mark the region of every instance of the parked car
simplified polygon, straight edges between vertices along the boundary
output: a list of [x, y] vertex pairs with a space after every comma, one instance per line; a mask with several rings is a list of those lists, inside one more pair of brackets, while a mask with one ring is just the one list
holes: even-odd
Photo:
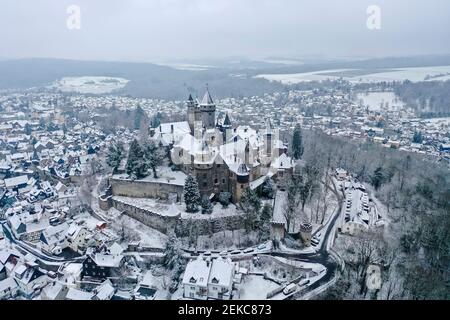
[[297, 289], [297, 285], [294, 283], [292, 283], [290, 284], [283, 289], [283, 293], [286, 295], [288, 295], [296, 291]]

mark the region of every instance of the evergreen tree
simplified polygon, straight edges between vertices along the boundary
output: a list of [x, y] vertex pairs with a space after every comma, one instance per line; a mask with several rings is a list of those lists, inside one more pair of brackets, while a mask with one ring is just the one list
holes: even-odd
[[421, 132], [415, 132], [413, 138], [412, 142], [415, 143], [422, 143], [423, 141], [423, 137]]
[[377, 167], [374, 172], [371, 178], [371, 182], [375, 189], [376, 190], [378, 190], [381, 186], [383, 183], [384, 178], [383, 173], [383, 168], [381, 167]]
[[258, 219], [258, 215], [260, 211], [261, 207], [261, 201], [255, 191], [253, 191], [248, 186], [243, 192], [239, 204], [241, 208], [246, 214], [245, 223], [245, 227], [247, 231], [249, 231], [255, 228], [255, 225]]
[[268, 177], [266, 177], [261, 188], [261, 196], [265, 197], [266, 198], [273, 199], [275, 195], [276, 187], [272, 179]]
[[113, 173], [115, 173], [120, 165], [120, 164], [122, 160], [125, 156], [123, 144], [120, 142], [116, 142], [118, 143], [113, 143], [109, 146], [106, 161], [109, 166], [113, 168]]
[[146, 115], [144, 110], [140, 107], [142, 106], [138, 106], [135, 110], [134, 115], [134, 128], [135, 130], [139, 130], [141, 126], [141, 122], [144, 116]]
[[26, 135], [31, 135], [32, 131], [31, 125], [28, 123], [26, 123], [24, 129]]
[[151, 127], [154, 128], [159, 127], [159, 126], [161, 123], [161, 119], [162, 117], [160, 112], [159, 112], [154, 116], [152, 118], [151, 123]]
[[213, 211], [213, 206], [211, 202], [208, 198], [209, 197], [203, 196], [201, 202], [202, 214], [211, 214]]
[[144, 154], [141, 147], [136, 139], [131, 143], [128, 154], [128, 158], [126, 166], [126, 170], [127, 174], [136, 179], [143, 178], [146, 174], [147, 170], [147, 166], [144, 158]]
[[302, 134], [300, 125], [298, 123], [295, 127], [293, 134], [292, 142], [292, 146], [293, 158], [297, 160], [301, 158], [303, 154], [304, 150], [302, 138]]
[[200, 206], [201, 198], [201, 197], [197, 181], [196, 180], [192, 175], [188, 175], [185, 181], [184, 190], [184, 198], [186, 205], [186, 211], [189, 212], [193, 213], [198, 211], [198, 207]]
[[222, 205], [223, 208], [227, 208], [230, 203], [231, 195], [229, 192], [221, 192], [219, 195], [219, 201]]
[[158, 148], [154, 142], [150, 141], [145, 144], [144, 149], [145, 160], [147, 164], [148, 168], [152, 170], [154, 178], [157, 178], [157, 173], [156, 168], [161, 164], [164, 157], [164, 152]]
[[270, 204], [266, 203], [263, 207], [262, 211], [261, 212], [260, 221], [258, 230], [259, 232], [259, 241], [264, 241], [269, 239], [270, 237], [270, 221], [272, 218], [272, 208]]

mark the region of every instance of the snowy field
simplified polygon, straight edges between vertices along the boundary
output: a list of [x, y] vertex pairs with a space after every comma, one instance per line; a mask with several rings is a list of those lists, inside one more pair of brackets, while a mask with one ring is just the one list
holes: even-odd
[[339, 76], [326, 75], [329, 73], [335, 73], [339, 72], [348, 71], [352, 69], [331, 69], [329, 70], [323, 70], [319, 71], [302, 73], [290, 74], [263, 74], [255, 76], [255, 78], [262, 78], [266, 79], [270, 81], [275, 81], [280, 82], [284, 84], [294, 84], [304, 82], [317, 81], [332, 80], [339, 79]]
[[278, 287], [280, 287], [275, 282], [268, 280], [264, 280], [263, 276], [253, 275], [243, 276], [242, 284], [241, 282], [240, 286], [240, 300], [264, 300], [267, 298], [267, 294]]
[[369, 92], [368, 94], [362, 93], [357, 94], [356, 99], [357, 102], [361, 102], [363, 106], [367, 106], [372, 111], [378, 111], [385, 107], [391, 110], [399, 110], [405, 105], [402, 101], [398, 99], [394, 92]]
[[130, 217], [125, 215], [121, 215], [116, 222], [120, 226], [125, 226], [135, 232], [138, 237], [140, 242], [142, 246], [149, 247], [165, 249], [166, 244], [168, 236], [158, 231], [149, 227]]
[[64, 92], [76, 92], [84, 94], [102, 94], [109, 93], [122, 88], [130, 81], [123, 78], [108, 77], [98, 76], [93, 77], [89, 76], [85, 76], [83, 77], [66, 77], [59, 80], [54, 83], [52, 87], [60, 90]]
[[[346, 79], [352, 82], [361, 82], [365, 83], [387, 81], [400, 81], [409, 80], [413, 82], [425, 81], [442, 81], [448, 78], [448, 73], [450, 73], [450, 66], [437, 66], [433, 67], [418, 67], [410, 68], [394, 69], [390, 72], [386, 72], [376, 73], [355, 77]], [[426, 80], [427, 76], [433, 77], [427, 80]], [[443, 75], [440, 77], [434, 77], [438, 75]]]
[[156, 63], [159, 64], [157, 65], [170, 67], [177, 70], [196, 71], [204, 71], [212, 69], [217, 67], [209, 65], [192, 64], [182, 63]]
[[[444, 81], [450, 79], [450, 66], [436, 66], [432, 67], [424, 67], [402, 68], [391, 69], [390, 71], [385, 71], [378, 73], [373, 73], [351, 77], [341, 77], [344, 79], [354, 83], [363, 83], [380, 82], [384, 81], [388, 82], [409, 80], [413, 82], [426, 81]], [[333, 80], [341, 78], [338, 73], [341, 72], [350, 71], [354, 69], [331, 69], [312, 72], [289, 74], [263, 74], [255, 76], [257, 78], [263, 78], [272, 81], [277, 81], [286, 84], [294, 84], [303, 82], [316, 81]], [[336, 73], [333, 75], [329, 74]]]
[[[163, 167], [158, 167], [157, 172], [158, 178], [154, 178], [152, 174], [142, 179], [136, 180], [138, 181], [153, 182], [169, 184], [184, 186], [187, 175], [181, 171], [173, 171], [169, 168]], [[127, 174], [117, 174], [113, 176], [114, 179], [127, 180], [131, 180]]]

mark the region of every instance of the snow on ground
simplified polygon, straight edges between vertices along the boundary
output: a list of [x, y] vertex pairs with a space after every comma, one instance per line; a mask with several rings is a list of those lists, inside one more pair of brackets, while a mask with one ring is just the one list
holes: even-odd
[[266, 79], [270, 81], [276, 81], [280, 82], [284, 84], [294, 84], [303, 82], [316, 81], [321, 81], [329, 79], [333, 80], [341, 78], [337, 76], [327, 75], [329, 73], [334, 73], [352, 70], [353, 69], [331, 69], [329, 70], [322, 70], [313, 72], [309, 72], [292, 74], [263, 74], [255, 76], [255, 78], [262, 78]]
[[149, 227], [130, 217], [125, 215], [121, 215], [116, 221], [116, 224], [122, 224], [122, 223], [134, 231], [139, 235], [141, 244], [143, 246], [157, 248], [165, 248], [168, 236], [154, 229]]
[[[409, 80], [413, 82], [425, 81], [427, 76], [434, 76], [449, 73], [450, 71], [450, 66], [435, 66], [431, 67], [420, 67], [404, 68], [392, 69], [392, 71], [378, 73], [374, 73], [350, 78], [346, 79], [352, 82], [361, 82], [365, 83], [387, 81], [400, 81]], [[440, 80], [440, 78], [432, 78], [428, 80]]]
[[[142, 179], [136, 180], [137, 181], [153, 182], [169, 184], [184, 186], [187, 175], [181, 171], [173, 171], [167, 167], [158, 167], [157, 172], [158, 178], [154, 178], [152, 174]], [[112, 176], [115, 179], [130, 180], [129, 176], [126, 174], [118, 174]]]
[[92, 216], [87, 212], [83, 212], [81, 213], [76, 215], [75, 219], [73, 219], [77, 222], [85, 221], [84, 222], [83, 224], [86, 226], [87, 229], [92, 230], [96, 229], [97, 224], [102, 221], [97, 219]]
[[113, 196], [113, 200], [136, 207], [145, 210], [147, 210], [162, 216], [168, 216], [175, 217], [179, 215], [183, 209], [180, 205], [174, 204], [174, 206], [158, 202], [157, 199], [149, 198], [140, 198], [117, 196]]
[[54, 83], [52, 86], [64, 92], [75, 92], [89, 94], [103, 94], [111, 92], [125, 87], [129, 80], [123, 78], [119, 78], [98, 76], [93, 77], [91, 76], [86, 76], [82, 77], [66, 77], [59, 80]]
[[299, 254], [316, 253], [316, 251], [313, 246], [303, 248], [301, 249], [296, 249], [290, 248], [285, 245], [281, 242], [279, 244], [281, 251], [288, 253]]
[[[351, 82], [356, 83], [360, 82], [363, 83], [380, 82], [384, 81], [388, 82], [409, 80], [413, 82], [424, 81], [444, 81], [449, 79], [450, 66], [434, 66], [432, 67], [423, 67], [401, 68], [390, 69], [390, 70], [377, 73], [373, 73], [351, 77], [341, 77], [337, 74], [340, 72], [355, 70], [353, 69], [342, 69], [324, 70], [309, 72], [290, 74], [261, 74], [254, 77], [259, 78], [264, 78], [270, 81], [277, 81], [286, 84], [292, 84], [311, 81], [321, 81], [329, 79], [332, 80], [342, 78]], [[426, 80], [427, 76], [431, 76], [432, 77]], [[336, 75], [328, 75], [332, 73], [336, 73]]]
[[316, 263], [311, 263], [302, 261], [292, 260], [287, 259], [282, 257], [274, 257], [272, 258], [284, 264], [290, 265], [291, 266], [295, 268], [308, 269], [309, 271], [309, 269], [319, 274], [319, 273], [324, 272], [321, 270], [326, 270], [326, 269], [323, 265]]
[[367, 94], [361, 93], [357, 95], [356, 100], [361, 101], [364, 106], [368, 106], [371, 111], [377, 111], [381, 110], [381, 106], [385, 107], [386, 105], [391, 110], [397, 110], [401, 109], [404, 105], [402, 101], [398, 99], [394, 92], [370, 92]]
[[234, 204], [230, 204], [227, 208], [223, 208], [221, 204], [217, 203], [213, 205], [213, 212], [210, 214], [202, 214], [201, 211], [195, 213], [191, 213], [185, 212], [186, 208], [184, 203], [176, 203], [172, 205], [165, 203], [160, 202], [156, 199], [150, 198], [138, 198], [118, 196], [113, 196], [114, 200], [127, 204], [165, 216], [170, 216], [175, 217], [179, 215], [183, 218], [190, 219], [207, 219], [216, 217], [220, 217], [236, 215], [240, 213]]
[[240, 290], [240, 300], [264, 300], [267, 298], [267, 294], [278, 287], [279, 285], [272, 281], [263, 279], [263, 276], [255, 275], [247, 275], [249, 276], [244, 276], [242, 282], [239, 286]]

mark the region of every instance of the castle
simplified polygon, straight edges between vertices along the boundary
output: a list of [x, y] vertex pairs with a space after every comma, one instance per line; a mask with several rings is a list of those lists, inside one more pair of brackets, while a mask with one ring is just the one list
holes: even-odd
[[171, 148], [171, 157], [174, 164], [185, 173], [193, 175], [197, 180], [201, 194], [212, 199], [218, 196], [222, 192], [230, 192], [233, 203], [239, 201], [243, 191], [248, 187], [255, 189], [261, 185], [267, 177], [272, 178], [280, 188], [284, 188], [286, 180], [293, 173], [293, 160], [285, 154], [287, 148], [278, 137], [278, 131], [272, 127], [270, 120], [266, 118], [264, 129], [257, 131], [246, 125], [234, 127], [228, 114], [220, 114], [216, 119], [216, 106], [208, 89], [201, 101], [194, 100], [190, 94], [186, 103], [187, 109], [187, 121], [168, 123], [163, 123], [156, 129], [153, 137], [155, 141]]

